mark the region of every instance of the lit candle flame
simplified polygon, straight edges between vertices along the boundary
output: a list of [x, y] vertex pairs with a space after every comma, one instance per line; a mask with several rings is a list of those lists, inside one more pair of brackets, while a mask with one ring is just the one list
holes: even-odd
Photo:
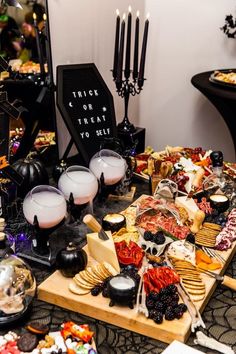
[[116, 15], [119, 16], [119, 11], [120, 10], [116, 9]]
[[138, 18], [140, 13], [138, 10], [136, 14], [137, 16]]
[[43, 15], [43, 20], [46, 21], [47, 20], [47, 16], [45, 12]]
[[128, 10], [130, 14], [131, 12], [131, 6], [129, 4]]
[[150, 13], [147, 13], [147, 14], [146, 18], [149, 19], [150, 15]]
[[37, 21], [35, 20], [37, 20], [37, 16], [36, 13], [33, 13], [33, 20]]
[[123, 19], [124, 21], [126, 16], [124, 12], [123, 17]]

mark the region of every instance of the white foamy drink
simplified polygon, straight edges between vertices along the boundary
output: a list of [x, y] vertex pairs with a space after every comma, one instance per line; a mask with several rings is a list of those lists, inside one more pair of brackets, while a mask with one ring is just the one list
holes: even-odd
[[113, 156], [105, 156], [101, 157], [97, 157], [91, 160], [90, 163], [90, 168], [99, 180], [103, 172], [104, 176], [104, 183], [107, 185], [111, 185], [115, 184], [121, 180], [124, 177], [125, 173], [125, 163], [124, 159], [120, 159]]
[[66, 202], [63, 196], [56, 193], [51, 192], [47, 191], [44, 191], [36, 193], [32, 195], [29, 194], [25, 199], [23, 205], [23, 209], [24, 215], [26, 219], [30, 224], [34, 224], [34, 217], [37, 216], [38, 221], [40, 228], [50, 228], [55, 226], [62, 221], [66, 214]]
[[62, 192], [65, 196], [68, 201], [71, 193], [73, 194], [74, 202], [76, 205], [85, 204], [92, 201], [95, 196], [97, 192], [98, 187], [98, 183], [96, 177], [92, 173], [85, 171], [68, 171], [70, 172], [63, 173], [60, 178], [58, 182], [58, 187]]

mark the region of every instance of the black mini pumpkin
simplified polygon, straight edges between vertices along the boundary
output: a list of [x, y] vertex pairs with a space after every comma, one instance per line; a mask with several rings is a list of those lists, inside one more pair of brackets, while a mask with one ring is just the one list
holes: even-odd
[[24, 159], [20, 159], [15, 162], [12, 166], [18, 173], [22, 175], [23, 179], [23, 184], [19, 187], [18, 188], [18, 192], [17, 192], [19, 197], [24, 198], [27, 193], [34, 187], [38, 185], [47, 184], [49, 183], [49, 180], [47, 171], [44, 165], [39, 159], [31, 157], [32, 156], [28, 156]]
[[87, 265], [87, 255], [85, 251], [77, 246], [70, 242], [68, 246], [60, 251], [58, 253], [56, 257], [56, 266], [61, 272], [65, 277], [73, 277], [79, 272], [85, 269]]

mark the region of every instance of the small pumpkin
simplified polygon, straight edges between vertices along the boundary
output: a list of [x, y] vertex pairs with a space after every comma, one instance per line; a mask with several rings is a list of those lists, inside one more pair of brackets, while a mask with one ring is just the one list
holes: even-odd
[[38, 185], [44, 184], [48, 184], [49, 182], [48, 174], [46, 169], [44, 165], [39, 159], [35, 158], [31, 155], [28, 155], [26, 158], [17, 160], [12, 166], [18, 173], [22, 175], [23, 179], [23, 182], [19, 188], [18, 186], [18, 190], [17, 192], [19, 197], [24, 198], [27, 193], [34, 187]]
[[82, 249], [70, 242], [68, 246], [57, 253], [56, 260], [56, 266], [61, 272], [65, 277], [73, 277], [79, 272], [85, 269], [88, 261], [86, 252]]

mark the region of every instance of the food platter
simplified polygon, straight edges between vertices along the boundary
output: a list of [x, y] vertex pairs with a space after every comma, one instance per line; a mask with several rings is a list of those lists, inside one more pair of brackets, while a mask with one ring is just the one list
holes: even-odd
[[[160, 325], [156, 323], [142, 314], [137, 312], [135, 307], [132, 309], [125, 306], [117, 305], [110, 307], [108, 299], [100, 294], [95, 298], [89, 293], [80, 296], [70, 291], [69, 286], [71, 279], [63, 277], [59, 271], [56, 271], [42, 283], [38, 286], [38, 297], [39, 299], [56, 305], [97, 319], [138, 333], [170, 344], [175, 339], [182, 342], [186, 342], [191, 332], [192, 319], [189, 313], [185, 312], [182, 318], [171, 321], [164, 320]], [[210, 277], [206, 274], [202, 274], [202, 279], [205, 285], [205, 295], [203, 299], [195, 303], [197, 309], [202, 313], [217, 285], [215, 278]], [[221, 269], [214, 272], [223, 275], [228, 265], [235, 253], [236, 249], [236, 241], [234, 241], [229, 249], [221, 252], [224, 262]], [[125, 215], [133, 215], [136, 204], [147, 196], [142, 196], [125, 211]], [[88, 267], [93, 266], [97, 262], [89, 255]], [[87, 246], [83, 249], [89, 254]]]
[[212, 83], [219, 86], [234, 89], [236, 89], [236, 72], [232, 70], [222, 70], [218, 71], [215, 71], [210, 75], [209, 80]]
[[[88, 316], [141, 334], [167, 343], [171, 343], [175, 339], [182, 342], [186, 342], [191, 332], [191, 318], [189, 314], [185, 313], [182, 319], [169, 322], [164, 322], [160, 325], [154, 323], [152, 320], [148, 319], [141, 314], [137, 314], [134, 309], [130, 309], [126, 307], [117, 306], [109, 307], [109, 301], [105, 298], [101, 296], [97, 297], [95, 302], [93, 296], [89, 294], [83, 296], [79, 296], [70, 292], [68, 287], [71, 280], [63, 277], [59, 271], [56, 271], [38, 287], [38, 298], [44, 301]], [[206, 295], [205, 299], [197, 304], [198, 308], [202, 313], [217, 285], [215, 280], [204, 275], [206, 287]], [[224, 273], [236, 250], [236, 245], [234, 242], [232, 249], [224, 252], [224, 257], [227, 260], [221, 272]]]

